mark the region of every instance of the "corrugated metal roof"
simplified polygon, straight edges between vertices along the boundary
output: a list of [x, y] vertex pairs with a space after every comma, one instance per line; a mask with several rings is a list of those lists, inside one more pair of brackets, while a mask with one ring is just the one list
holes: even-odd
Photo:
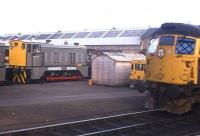
[[126, 30], [119, 36], [122, 37], [128, 37], [139, 36], [143, 35], [146, 31], [146, 29], [142, 29], [140, 30]]
[[119, 62], [130, 62], [134, 60], [145, 60], [146, 58], [146, 56], [142, 54], [132, 53], [119, 53], [107, 52], [103, 52], [103, 54], [107, 56], [113, 60]]
[[[61, 45], [65, 43], [66, 42], [70, 44], [79, 43], [79, 45], [126, 45], [139, 45], [140, 43], [140, 36], [147, 30], [143, 28], [139, 28], [141, 29], [135, 28], [137, 29], [115, 29], [107, 30], [87, 31], [77, 31], [61, 32], [41, 33], [40, 33], [20, 35], [20, 38], [23, 40], [37, 42], [41, 42], [45, 43], [47, 42], [45, 41], [50, 39], [50, 43], [58, 45]], [[16, 36], [14, 35], [2, 35], [0, 41], [5, 41], [9, 42], [11, 37]]]

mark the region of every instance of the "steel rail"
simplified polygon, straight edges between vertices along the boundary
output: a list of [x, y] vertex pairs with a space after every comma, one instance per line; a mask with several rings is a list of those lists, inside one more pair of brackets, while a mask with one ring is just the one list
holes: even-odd
[[189, 134], [183, 135], [186, 136], [200, 136], [200, 131], [196, 131], [198, 132], [194, 132]]
[[81, 135], [77, 135], [80, 136], [87, 136], [98, 135], [102, 134], [102, 135], [110, 132], [114, 132], [123, 130], [132, 128], [141, 126], [148, 125], [148, 123], [142, 123], [140, 124], [136, 124], [122, 127], [111, 129], [106, 130], [102, 131], [95, 132]]
[[2, 132], [0, 132], [0, 135], [5, 135], [9, 134], [18, 133], [30, 131], [37, 130], [46, 129], [55, 127], [64, 126], [70, 126], [82, 124], [86, 124], [99, 121], [101, 120], [105, 120], [117, 118], [128, 116], [138, 115], [141, 114], [155, 112], [160, 111], [160, 109], [157, 109], [153, 110], [149, 110], [137, 112], [130, 113], [117, 115], [104, 117], [90, 119], [78, 121], [63, 123], [54, 124], [50, 125], [41, 126], [37, 127], [33, 127], [22, 129], [8, 131]]
[[121, 136], [138, 136], [145, 135], [152, 136], [156, 135], [165, 136], [196, 136], [200, 134], [200, 115], [193, 112], [187, 114], [181, 115], [177, 115], [164, 112], [161, 112], [159, 108], [155, 110], [150, 110], [130, 113], [111, 116], [96, 118], [85, 120], [70, 122], [50, 125], [38, 127], [26, 128], [27, 129], [14, 130], [0, 133], [1, 136], [36, 136], [34, 135], [41, 136], [116, 136], [114, 135]]

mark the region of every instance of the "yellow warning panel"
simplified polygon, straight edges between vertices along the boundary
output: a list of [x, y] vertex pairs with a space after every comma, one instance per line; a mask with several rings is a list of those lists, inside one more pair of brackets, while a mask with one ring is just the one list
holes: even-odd
[[15, 40], [10, 42], [9, 51], [9, 65], [12, 66], [26, 66], [26, 54], [25, 43], [23, 41]]
[[26, 79], [27, 81], [26, 77], [27, 79], [26, 73], [26, 69], [22, 67], [18, 68], [14, 68], [15, 73], [12, 79], [12, 80], [13, 83], [17, 83], [22, 84], [20, 83], [25, 84], [26, 84]]

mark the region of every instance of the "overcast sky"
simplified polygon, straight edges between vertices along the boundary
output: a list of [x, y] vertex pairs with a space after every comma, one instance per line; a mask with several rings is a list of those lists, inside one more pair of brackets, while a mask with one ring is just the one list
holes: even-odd
[[82, 30], [86, 29], [90, 30], [101, 29], [109, 29], [113, 27], [118, 28], [133, 28], [138, 27], [159, 26], [164, 22], [179, 22], [195, 24], [200, 24], [200, 0], [1, 0], [0, 3], [0, 34], [6, 34], [27, 33], [48, 32], [52, 32], [60, 30], [63, 31], [78, 30]]

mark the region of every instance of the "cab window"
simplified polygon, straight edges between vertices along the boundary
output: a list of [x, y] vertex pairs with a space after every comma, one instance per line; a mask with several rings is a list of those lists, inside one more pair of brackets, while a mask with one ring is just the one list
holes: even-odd
[[40, 52], [41, 50], [41, 46], [37, 44], [34, 44], [33, 47], [33, 52]]
[[144, 64], [135, 64], [135, 70], [142, 71], [144, 70]]
[[26, 49], [27, 47], [27, 52], [31, 52], [31, 44], [27, 44]]
[[174, 44], [174, 36], [163, 36], [160, 38], [159, 45], [162, 46], [173, 46]]
[[159, 42], [158, 38], [155, 38], [151, 40], [150, 43], [150, 44], [147, 50], [147, 54], [154, 54], [156, 51], [158, 44], [158, 40]]
[[194, 54], [195, 46], [195, 39], [188, 38], [184, 37], [178, 37], [177, 40], [176, 44], [176, 48], [175, 53], [178, 54], [183, 54], [187, 55], [190, 54]]
[[134, 64], [131, 65], [131, 70], [134, 70]]

